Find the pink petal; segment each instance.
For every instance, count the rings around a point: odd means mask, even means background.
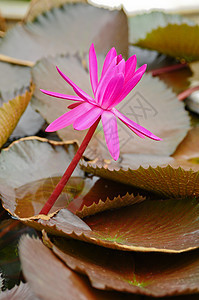
[[[111,62],[117,55],[116,49],[113,47],[107,54],[104,62],[102,71],[101,76],[102,77],[103,77],[109,66]]]
[[[79,130],[83,130],[87,129],[93,125],[96,120],[100,117],[103,111],[100,107],[94,106],[93,107],[93,108],[80,116],[78,119],[76,119],[73,125],[74,129]]]
[[[76,94],[80,97],[86,101],[95,102],[93,98],[91,97],[85,92],[69,79],[65,74],[60,71],[58,67],[56,67],[59,73],[66,82],[70,85],[71,85]]]
[[[80,103],[80,101],[77,103],[73,103],[71,104],[66,108],[71,109],[72,109],[78,106],[84,102],[82,100]]]
[[[110,105],[112,105],[119,95],[121,93],[124,82],[124,76],[122,73],[118,73],[120,74],[115,75],[109,82],[104,93],[103,98],[101,105],[101,107],[105,109],[109,108]]]
[[[118,73],[125,73],[125,61],[123,58],[122,61],[121,59],[117,65],[117,69]]]
[[[53,92],[41,89],[40,90],[40,91],[47,95],[54,97],[55,97],[68,100],[77,101],[83,101],[81,100],[83,99],[78,96],[73,95],[69,95],[58,93]]]
[[[101,78],[96,91],[95,98],[96,101],[100,106],[103,100],[104,94],[104,93],[107,87],[107,86],[112,78],[117,75],[119,71],[118,70],[119,68],[117,64],[117,57],[115,57],[110,64],[106,72],[102,78],[101,76]]]
[[[117,120],[113,113],[109,111],[104,111],[101,118],[102,118],[102,123],[104,131],[106,143],[110,153],[114,160],[118,160],[120,151],[119,146],[119,140],[117,124]]]
[[[133,76],[134,75],[137,63],[137,60],[136,55],[131,56],[126,62],[125,67],[125,82],[129,81]]]
[[[89,51],[89,67],[90,79],[93,92],[95,94],[96,89],[98,85],[98,68],[97,59],[94,46],[93,43],[92,44]]]
[[[145,138],[145,136],[138,131],[133,128],[134,127],[128,126],[133,132],[141,138]]]
[[[137,84],[139,82],[143,75],[146,69],[146,66],[148,65],[144,65],[138,69],[134,74],[132,78],[126,83],[124,85],[121,93],[117,100],[115,101],[114,106],[115,106],[121,102],[131,91]],[[112,105],[111,107],[113,107]]]
[[[117,64],[119,64],[119,63],[122,59],[122,55],[120,53],[117,57]]]
[[[149,131],[143,127],[139,125],[125,116],[116,109],[114,108],[113,107],[112,111],[120,120],[128,126],[131,130],[140,132],[142,134],[154,140],[161,141],[159,140],[163,140],[162,139],[156,136]]]
[[[87,111],[91,109],[93,106],[93,105],[86,102],[83,103],[79,105],[75,108],[68,112],[64,114],[54,121],[47,127],[45,131],[50,132],[56,131],[61,129],[72,124],[75,120]]]

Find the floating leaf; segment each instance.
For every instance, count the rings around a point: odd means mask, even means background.
[[[197,221],[199,205],[197,200],[183,199],[171,199],[169,200],[150,200],[127,207],[121,209],[117,211],[107,211],[94,216],[89,217],[84,220],[90,227],[97,238],[99,238],[99,244],[114,248],[119,248],[128,250],[145,251],[176,252],[181,252],[190,250],[199,247],[198,231],[199,227]]]
[[[1,172],[0,181],[0,192],[4,208],[11,214],[17,218],[23,219],[32,217],[38,214],[58,183],[67,166],[71,161],[75,153],[77,146],[75,142],[56,142],[34,137],[30,137],[18,141],[11,144],[9,148],[3,150],[0,157],[0,168]],[[109,198],[105,205],[102,203],[97,209],[103,210],[108,204],[111,207],[117,207],[121,201],[126,204],[132,201],[143,201],[143,196],[134,197],[133,193],[138,194],[139,191],[131,187],[108,180],[100,179],[96,177],[92,178],[83,178],[83,172],[77,167],[73,175],[68,182],[58,200],[51,210],[51,214],[61,208],[68,207],[73,212],[79,211],[82,215],[87,212],[81,208],[86,209],[94,203],[104,202]],[[119,195],[118,200],[114,198]],[[94,207],[89,211],[92,213]]]
[[[151,253],[126,252],[116,251],[77,241],[54,237],[49,241],[44,235],[44,242],[48,243],[54,252],[67,266],[76,271],[85,274],[89,277],[92,286],[98,289],[111,289],[133,293],[157,297],[195,293],[199,291],[198,285],[199,281],[199,264],[198,251],[178,255],[174,255]]]
[[[82,276],[77,274],[73,271],[65,266],[48,248],[44,246],[40,240],[36,239],[31,239],[28,237],[23,237],[20,242],[19,249],[23,272],[25,277],[34,293],[40,298],[44,300],[68,299],[73,300],[81,299],[82,300],[130,300],[137,299],[137,296],[133,297],[126,294],[102,291],[97,290],[92,288],[89,282]]]
[[[164,197],[170,198],[187,197],[199,197],[199,173],[192,170],[185,170],[180,167],[176,168],[177,162],[173,160],[174,167],[170,166],[154,167],[148,167],[146,168],[140,167],[137,169],[129,169],[127,170],[110,168],[106,165],[105,167],[99,167],[94,164],[88,164],[82,165],[82,169],[86,171],[101,177],[124,183],[130,185],[158,194]],[[190,165],[188,168],[190,169]]]
[[[182,159],[192,162],[199,163],[199,127],[195,127],[190,130],[185,138],[182,142],[178,147],[173,155],[174,158],[183,160]]]
[[[29,9],[24,19],[25,22],[29,22],[34,20],[37,16],[43,13],[52,9],[53,8],[58,7],[64,4],[69,3],[87,3],[87,0],[48,0],[46,3],[46,0],[32,0],[30,4]]]
[[[81,3],[62,5],[62,8],[55,8],[38,17],[34,22],[22,23],[18,24],[11,29],[0,42],[0,48],[1,60],[3,55],[8,57],[5,61],[9,62],[17,59],[22,61],[25,65],[32,66],[39,59],[44,56],[53,55],[60,53],[76,53],[78,50],[81,54],[89,49],[91,43],[95,42],[96,48],[99,52],[106,53],[113,44],[114,44],[119,51],[127,56],[128,38],[127,19],[125,13],[121,10],[108,10]],[[28,89],[31,80],[30,67],[21,66],[4,62],[0,62],[0,100],[5,102],[23,93]],[[20,128],[14,133],[14,137],[22,137],[28,135],[34,135],[40,130],[44,122],[42,118],[35,112],[29,106],[21,121]],[[60,4],[60,1],[50,1],[54,4]],[[45,6],[47,5],[45,0]]]
[[[0,44],[0,53],[9,57],[28,61],[35,62],[43,56],[54,55],[58,53],[76,53],[78,50],[81,54],[89,49],[91,43],[94,42],[98,51],[105,54],[110,48],[114,44],[119,52],[127,55],[128,39],[127,19],[125,13],[121,10],[108,10],[80,3],[68,4],[64,5],[60,8],[55,8],[42,15],[38,16],[35,22],[29,22],[26,24],[18,24],[10,30],[2,40]],[[0,91],[3,96],[4,101],[8,100],[5,95],[9,90],[9,96],[13,98],[12,93],[16,94],[29,85],[30,77],[30,68],[26,67],[13,66],[2,62],[0,65],[2,71],[0,85]],[[19,69],[21,71],[19,77]]]
[[[24,226],[23,224],[16,220],[10,219],[6,219],[0,222],[0,271],[3,275],[3,287],[4,289],[8,288],[11,289],[14,285],[19,284],[20,278],[21,266],[19,261],[18,252],[18,242],[21,235],[25,233],[32,235],[36,233],[34,231],[32,228]],[[1,292],[0,294],[0,300],[1,298]]]
[[[148,200],[138,203],[132,201],[133,205],[121,208],[117,210],[108,210],[86,218],[82,220],[66,209],[62,209],[56,214],[45,219],[41,216],[37,216],[37,220],[33,220],[33,218],[21,219],[22,221],[40,231],[44,229],[48,233],[59,236],[69,237],[110,248],[131,251],[156,252],[179,253],[192,250],[199,247],[198,228],[199,228],[197,220],[198,216],[199,205],[197,199],[183,199],[155,200]]]
[[[58,182],[58,181],[71,161],[77,149],[77,145],[74,141],[68,142],[57,142],[35,137],[25,138],[15,142],[8,148],[2,151],[0,158],[0,168],[1,172],[0,181],[0,188],[1,198],[5,199],[3,207],[16,217],[30,217],[39,212]],[[71,179],[68,185],[60,196],[60,200],[54,209],[66,206],[81,190],[84,185],[82,178],[75,179]],[[83,172],[77,167],[73,174],[76,176],[82,176]]]
[[[199,60],[199,44],[197,44],[199,32],[199,26],[192,21],[183,17],[176,15],[166,14],[162,12],[154,12],[156,11],[146,14],[138,15],[134,17],[130,17],[129,20],[130,36],[129,34],[130,43],[134,44],[141,47],[156,50],[161,53],[174,57],[188,61]]]
[[[146,74],[132,92],[126,97],[125,101],[118,104],[118,109],[125,115],[141,125],[147,128],[155,134],[163,139],[161,142],[155,142],[148,139],[141,139],[134,134],[119,121],[118,123],[119,129],[121,156],[119,163],[123,165],[124,154],[129,153],[138,155],[134,158],[128,159],[133,161],[139,166],[138,156],[141,154],[150,154],[157,165],[160,163],[167,164],[173,159],[167,157],[174,152],[177,146],[187,133],[189,126],[189,119],[188,114],[184,108],[184,104],[179,102],[175,95],[164,83],[148,74]],[[89,79],[89,75],[83,66],[80,58],[76,56],[68,56],[44,59],[39,62],[33,69],[33,80],[36,86],[33,102],[34,108],[39,111],[44,118],[50,123],[67,111],[66,106],[72,102],[59,99],[54,99],[40,92],[40,88],[67,94],[74,94],[73,90],[58,74],[55,67],[57,65],[68,76],[87,92],[91,94]],[[92,139],[85,154],[89,159],[101,158],[107,161],[110,157],[105,141],[101,124],[97,129],[95,135]],[[71,125],[57,132],[61,139],[66,139],[75,138],[80,142],[85,134],[84,131],[74,131]]]
[[[145,198],[139,195],[135,197],[134,196],[132,193],[130,196],[128,192],[126,195],[122,197],[118,196],[111,200],[107,197],[108,198],[104,201],[101,200],[97,203],[93,202],[93,204],[89,206],[85,206],[85,204],[82,209],[76,211],[76,215],[80,217],[81,218],[91,215],[93,215],[100,212],[112,209],[123,207],[137,203],[141,202],[145,200]]]
[[[40,300],[40,299],[36,297],[34,293],[32,291],[29,285],[30,284],[25,283],[25,284],[21,282],[19,286],[16,285],[15,287],[10,290],[6,290],[6,291],[0,293],[0,299],[3,300],[36,300]]]
[[[145,49],[139,47],[133,46],[129,46],[129,57],[136,54],[137,60],[138,65],[140,66],[146,63],[147,65],[147,72],[151,73],[153,76],[157,76],[163,81],[177,94],[178,94],[189,88],[192,78],[193,74],[187,63],[183,64],[171,57],[158,53],[157,51]],[[175,68],[176,66],[176,70],[171,68]]]
[[[46,178],[34,181],[21,186],[15,190],[8,186],[4,187],[0,186],[0,190],[2,195],[2,199],[3,207],[10,213],[15,217],[23,219],[30,218],[38,214],[52,193],[59,181],[60,181],[61,177],[52,177],[50,178]],[[78,197],[78,195],[84,187],[84,182],[83,178],[79,177],[72,177],[64,188],[60,196],[51,210],[50,213],[52,213],[63,207],[67,207],[71,201]]]
[[[27,183],[44,178],[60,176],[63,173],[73,157],[77,149],[77,145],[75,141],[64,142],[60,142],[52,141],[42,138],[36,137],[27,137],[14,142],[7,148],[2,150],[0,157],[0,183],[4,182],[8,186],[15,188],[19,187]],[[77,168],[74,175],[84,174]]]
[[[30,86],[30,91],[27,91],[25,94],[18,96],[7,103],[4,103],[2,107],[0,109],[0,147],[4,146],[3,145],[7,140],[15,128],[18,122],[25,110],[32,96],[33,92],[33,86]]]

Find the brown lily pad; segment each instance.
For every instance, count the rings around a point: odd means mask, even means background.
[[[10,29],[1,41],[0,46],[1,59],[0,64],[0,101],[5,102],[11,99],[26,92],[30,84],[31,79],[30,68],[37,60],[49,55],[55,56],[58,53],[73,53],[80,52],[81,54],[88,50],[92,42],[95,42],[96,48],[100,53],[105,53],[111,48],[113,44],[116,46],[117,50],[127,56],[128,42],[128,31],[127,18],[125,14],[122,10],[109,10],[82,3],[69,3],[60,7],[56,7],[38,16],[34,22],[20,23]],[[28,112],[25,113],[20,124],[21,128],[15,134],[16,138],[36,134],[41,128],[43,124],[43,119],[28,106]],[[52,7],[60,4],[61,0],[57,1],[37,1],[37,5],[48,7]],[[20,66],[21,63],[28,66]],[[2,55],[8,57],[3,59]],[[17,63],[16,59],[22,61]],[[14,58],[15,64],[12,63]]]
[[[27,218],[31,218],[38,214],[58,183],[67,166],[71,161],[77,149],[76,142],[57,142],[34,137],[29,137],[10,144],[9,148],[3,150],[0,157],[0,169],[2,170],[0,180],[0,190],[2,202],[5,209],[14,216],[21,219]],[[134,197],[133,193],[138,194],[138,191],[132,187],[129,187],[123,184],[118,184],[112,181],[100,179],[96,177],[90,178],[84,178],[83,173],[78,166],[73,175],[68,182],[53,208],[52,207],[51,213],[56,211],[61,208],[68,207],[73,212],[77,211],[83,215],[91,214],[109,207],[112,208],[133,203],[135,201],[141,201],[145,199],[140,196]],[[97,207],[92,204],[102,203]]]
[[[127,19],[125,13],[121,10],[107,10],[83,3],[68,3],[59,8],[52,9],[44,14],[38,16],[36,20],[32,22],[18,24],[10,30],[0,43],[0,53],[9,57],[26,61],[35,62],[43,57],[50,55],[54,55],[64,53],[74,53],[78,52],[82,53],[88,50],[92,42],[94,42],[98,51],[105,54],[114,43],[119,52],[127,55],[128,41]],[[11,93],[19,93],[20,90],[25,88],[29,85],[30,75],[30,68],[14,66],[7,63],[0,63],[2,74],[0,84],[0,90],[3,97],[4,101],[9,100],[5,97],[8,90],[10,93],[11,98],[15,97]],[[19,69],[22,71],[19,77]]]
[[[89,282],[83,276],[79,275],[64,265],[53,253],[53,252],[43,245],[41,241],[37,239],[32,239],[29,237],[25,236],[20,240],[19,250],[23,273],[29,285],[35,294],[40,298],[44,300],[68,299],[73,300],[79,299],[84,300],[134,300],[138,300],[137,296],[134,296],[120,293],[101,291],[92,288]]]
[[[189,88],[191,83],[193,73],[192,72],[188,64],[184,63],[184,64],[172,57],[161,54],[154,50],[145,49],[140,47],[134,46],[129,46],[129,56],[136,54],[137,60],[138,65],[140,66],[146,63],[147,65],[147,71],[154,76],[156,76],[167,84],[172,89],[174,93],[178,94]],[[176,67],[180,69],[173,70],[172,67]]]
[[[130,94],[118,106],[119,111],[131,119],[148,129],[155,134],[164,140],[157,142],[147,139],[141,139],[131,132],[122,122],[118,121],[121,154],[119,162],[122,164],[124,155],[129,153],[139,155],[145,154],[155,156],[156,165],[163,162],[168,164],[169,160],[168,156],[174,152],[177,146],[185,136],[189,128],[189,119],[188,114],[184,108],[184,104],[179,102],[175,94],[162,82],[158,78],[154,78],[150,75],[146,74]],[[66,106],[72,102],[61,99],[56,99],[43,94],[40,89],[44,89],[67,94],[74,94],[72,89],[58,74],[56,70],[56,65],[72,80],[89,94],[91,94],[89,75],[80,57],[67,55],[69,56],[44,59],[37,63],[33,70],[33,80],[36,86],[33,102],[33,107],[40,112],[43,117],[50,123],[68,110]],[[111,158],[107,148],[101,122],[96,131],[95,135],[92,139],[85,153],[89,159],[94,159],[97,157],[101,159],[110,160]],[[80,143],[85,135],[84,131],[74,131],[72,125],[56,132],[63,139],[75,137]],[[137,168],[140,164],[137,158],[132,157],[131,160],[137,162]]]
[[[14,287],[15,285],[20,283],[21,273],[21,267],[18,255],[18,245],[21,235],[25,234],[34,235],[35,231],[31,228],[26,226],[17,220],[11,219],[13,218],[3,219],[9,216],[5,212],[4,216],[1,212],[0,231],[0,290],[10,289]],[[1,298],[1,291],[0,293],[0,300]]]
[[[67,266],[76,271],[85,274],[89,277],[92,286],[98,289],[110,289],[157,297],[169,296],[195,293],[199,291],[198,287],[199,279],[199,264],[198,251],[178,255],[174,255],[151,253],[126,252],[116,251],[99,247],[82,242],[55,237],[52,237],[50,241],[45,235],[43,240],[50,246],[52,250]]]
[[[30,91],[26,91],[23,95],[18,96],[15,98],[6,103],[5,102],[1,108],[0,106],[0,146],[1,148],[10,136],[17,125],[22,115],[26,109],[28,105],[33,93],[34,88],[31,84],[30,89]]]
[[[138,46],[145,48],[152,49],[170,56],[189,61],[199,60],[199,44],[196,43],[197,37],[199,33],[199,26],[192,21],[179,15],[173,15],[164,13],[162,12],[154,11],[147,14],[138,15],[134,17],[129,18],[130,38],[130,42]],[[186,40],[183,38],[186,36]]]
[[[32,137],[19,140],[10,145],[8,148],[3,150],[0,157],[0,169],[2,170],[0,180],[0,188],[1,198],[4,199],[4,208],[16,217],[28,217],[33,216],[39,212],[50,195],[72,159],[77,149],[77,145],[75,141],[67,142],[58,142],[36,137]],[[66,205],[80,192],[84,185],[82,177],[83,172],[77,167],[74,173],[75,178],[70,180],[70,181],[60,196],[59,202],[57,207],[53,208],[55,210]]]
[[[160,156],[140,155],[123,155],[123,160],[120,162],[116,162],[99,160],[88,162],[84,162],[82,165],[82,169],[98,176],[131,185],[160,195],[164,197],[198,197],[199,193],[198,186],[199,165],[198,160],[199,155],[198,148],[199,131],[197,126],[190,130],[185,138],[178,146],[172,157],[162,159]],[[137,165],[142,165],[138,169]],[[159,157],[159,165],[157,159]]]
[[[36,137],[27,137],[14,142],[7,148],[2,150],[0,158],[0,168],[1,172],[0,179],[0,183],[4,182],[8,186],[13,188],[17,188],[27,183],[45,178],[52,177],[61,176],[70,162],[74,155],[77,149],[77,145],[75,141],[62,142],[52,141],[47,139]],[[77,168],[74,174],[75,176],[79,176],[83,173]]]
[[[103,167],[99,167],[94,164],[86,164],[82,165],[82,169],[86,171],[101,177],[109,179],[123,183],[142,189],[155,193],[163,197],[169,198],[184,197],[199,197],[199,190],[198,185],[199,179],[199,175],[198,171],[194,172],[190,167],[195,165],[190,163],[187,167],[190,170],[186,170],[178,166],[182,162],[173,159],[172,163],[174,167],[167,165],[160,167],[159,166],[155,167],[150,166],[145,168],[141,166],[139,168],[123,170],[124,169],[114,169],[114,166],[110,165],[110,169],[107,164]],[[183,159],[183,165],[186,165],[185,161]],[[198,165],[194,166],[198,169]]]
[[[104,211],[118,208],[123,207],[144,201],[146,198],[139,195],[136,196],[136,197],[132,194],[127,193],[125,196],[121,197],[122,196],[115,197],[112,199],[107,198],[105,201],[102,201],[101,199],[96,203],[97,202],[93,202],[93,204],[89,206],[84,205],[82,209],[75,212],[75,214],[81,218],[83,218],[87,216],[94,215],[97,213]],[[70,209],[70,204],[68,208]]]
[[[194,163],[199,163],[199,127],[195,127],[190,130],[185,138],[177,148],[173,155],[174,158],[178,160],[183,160]]]
[[[57,213],[52,216],[45,219],[41,216],[37,216],[37,220],[33,220],[33,218],[21,219],[22,221],[38,230],[44,230],[50,234],[72,238],[89,242],[109,248],[131,251],[152,252],[179,253],[199,248],[198,227],[197,219],[199,206],[197,199],[171,199],[169,200],[149,200],[111,211],[107,210],[96,215],[85,218],[82,220],[66,209],[62,209]]]
[[[34,20],[37,16],[46,12],[52,9],[52,8],[59,7],[67,3],[87,3],[87,0],[48,0],[47,2],[44,0],[31,0],[31,2],[29,6],[29,9],[24,19],[24,22],[29,22],[34,21]]]

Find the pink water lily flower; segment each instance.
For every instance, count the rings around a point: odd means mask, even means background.
[[[69,125],[73,124],[74,129],[79,130],[85,130],[92,126],[98,118],[101,118],[107,146],[113,159],[117,160],[119,156],[119,141],[117,125],[117,117],[137,135],[142,138],[146,136],[155,140],[162,140],[149,131],[128,118],[118,111],[115,107],[118,104],[126,97],[141,79],[146,69],[146,65],[141,66],[140,68],[136,70],[136,55],[132,56],[125,62],[121,55],[118,55],[114,47],[107,54],[104,62],[100,79],[98,79],[98,65],[94,45],[92,44],[89,51],[89,68],[91,84],[94,96],[92,97],[85,92],[74,83],[64,74],[57,68],[58,72],[63,78],[73,89],[76,95],[69,95],[52,92],[44,90],[40,90],[45,94],[63,99],[77,101],[68,107],[72,110],[67,112],[54,121],[47,127],[46,131],[50,132],[59,130]]]

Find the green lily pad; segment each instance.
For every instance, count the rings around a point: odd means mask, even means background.
[[[188,19],[178,15],[172,15],[154,11],[150,13],[146,14],[138,15],[134,17],[130,17],[129,20],[130,35],[129,36],[130,43],[134,44],[141,47],[146,48],[153,50],[157,50],[159,52],[179,59],[183,59],[189,62],[199,59],[199,44],[197,44],[199,32],[199,25]]]
[[[153,78],[150,74],[145,74],[139,83],[127,97],[118,106],[118,110],[128,117],[151,131],[155,134],[163,139],[161,142],[156,142],[149,139],[141,139],[129,130],[122,122],[118,121],[121,155],[118,163],[122,166],[126,154],[136,154],[136,157],[132,156],[129,160],[134,162],[138,166],[141,164],[138,158],[140,154],[144,154],[151,155],[151,160],[155,165],[170,163],[172,159],[168,156],[175,151],[177,146],[186,135],[189,128],[189,120],[188,113],[185,111],[183,103],[179,102],[175,94],[162,82],[157,78]],[[46,58],[37,63],[33,70],[33,81],[36,86],[33,102],[33,107],[50,123],[68,110],[66,106],[72,102],[59,99],[55,99],[41,93],[40,88],[44,89],[67,94],[75,94],[72,89],[58,74],[56,70],[56,65],[83,89],[89,94],[91,94],[89,75],[83,64],[80,57],[67,55],[69,56],[58,56],[55,58]],[[112,160],[107,148],[101,122],[85,153],[90,160],[96,159]],[[74,131],[71,125],[56,132],[62,140],[73,138],[77,139],[80,143],[85,135],[85,131]],[[149,156],[146,160],[150,163]]]
[[[50,240],[44,235],[44,242],[48,244],[57,257],[58,257],[71,269],[88,276],[93,287],[100,289],[108,289],[157,297],[169,296],[195,293],[199,291],[198,287],[199,277],[199,264],[198,251],[176,255],[149,253],[126,252],[116,251],[87,244],[82,242],[55,237],[51,237]],[[188,294],[186,299],[189,299]]]

